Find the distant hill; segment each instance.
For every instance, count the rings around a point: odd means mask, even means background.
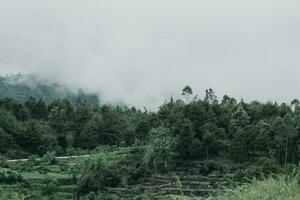
[[[12,75],[0,76],[0,98],[11,98],[16,100],[20,102],[24,102],[28,100],[31,96],[39,99],[43,99],[47,103],[59,98],[65,98],[69,100],[72,104],[76,104],[79,100],[87,102],[92,105],[99,105],[99,100],[98,95],[94,94],[86,93],[81,90],[75,91],[75,92],[57,83],[51,83],[48,81],[38,79],[37,77],[32,75],[27,75],[18,74]]]

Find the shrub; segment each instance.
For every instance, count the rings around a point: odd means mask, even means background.
[[[19,183],[23,182],[23,177],[19,174],[16,172],[9,170],[8,171],[4,171],[0,172],[0,183],[7,184],[12,184]]]
[[[166,173],[173,169],[175,165],[175,160],[176,156],[175,149],[177,142],[176,138],[172,137],[172,136],[168,128],[160,127],[156,128],[155,128],[150,131],[150,139],[149,143],[145,148],[145,153],[144,157],[142,161],[145,166],[150,170],[157,173]]]
[[[28,162],[38,163],[37,162],[37,160],[38,156],[36,155],[30,155],[28,158]]]
[[[272,173],[278,173],[279,169],[277,168],[279,168],[276,162],[272,159],[266,157],[262,157],[258,159],[258,165],[262,167],[262,172],[267,174]]]
[[[121,177],[118,176],[118,173],[115,173],[115,170],[108,167],[104,165],[103,161],[100,159],[96,159],[98,160],[90,160],[86,165],[78,181],[78,195],[87,194],[90,192],[95,192],[103,190],[108,186],[113,187],[119,185],[121,182]]]
[[[59,163],[60,171],[63,172],[67,172],[69,169],[69,167],[66,161],[60,161]]]
[[[46,174],[51,170],[49,170],[47,165],[45,164],[41,164],[40,166],[39,164],[38,171],[40,174]]]
[[[48,177],[43,181],[43,189],[42,187],[43,194],[47,195],[51,195],[57,191],[58,187],[58,182],[56,178]]]
[[[3,200],[23,200],[23,199],[25,200],[26,196],[23,194],[18,192],[12,191],[3,190],[3,192],[0,188],[0,199]]]
[[[86,195],[80,198],[82,200],[125,200],[124,198],[118,197],[118,196],[114,194],[100,193],[91,192]]]
[[[41,160],[42,162],[49,165],[53,165],[58,164],[58,161],[55,156],[54,153],[48,153],[44,155]]]
[[[5,157],[1,156],[0,157],[0,167],[4,168],[8,166],[7,159]]]
[[[142,194],[138,195],[135,197],[134,196],[134,200],[151,200],[151,198],[146,194]]]
[[[74,156],[79,154],[77,150],[76,149],[72,147],[68,147],[66,150],[66,155],[69,156]]]

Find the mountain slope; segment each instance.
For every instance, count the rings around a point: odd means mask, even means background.
[[[48,103],[56,99],[61,98],[65,98],[69,100],[74,105],[79,99],[87,102],[92,105],[99,105],[99,100],[98,96],[94,94],[84,93],[82,90],[72,91],[65,87],[59,84],[55,83],[51,83],[43,80],[39,80],[37,77],[30,75],[24,75],[19,74],[15,75],[8,75],[0,77],[0,98],[11,98],[16,100],[20,102],[26,102],[30,97],[34,97],[38,99],[42,99]]]

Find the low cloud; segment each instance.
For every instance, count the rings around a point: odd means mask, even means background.
[[[47,0],[43,1],[33,0],[22,1],[12,0],[8,1],[0,0],[0,73],[33,73],[45,78],[58,80],[71,87],[80,88],[100,94],[103,102],[122,102],[132,105],[154,108],[171,95],[179,97],[182,88],[187,84],[191,85],[195,92],[203,96],[205,88],[214,88],[219,96],[228,94],[237,98],[281,101],[289,101],[300,95],[299,67],[300,41],[300,15],[299,10],[300,2],[295,0],[256,0],[252,1],[234,0],[223,1],[219,0],[208,1],[190,0],[131,0],[127,1],[117,0],[88,0],[84,1],[58,0]]]

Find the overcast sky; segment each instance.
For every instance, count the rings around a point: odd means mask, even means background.
[[[187,83],[202,97],[206,88],[213,87],[219,97],[228,94],[239,99],[242,97],[249,101],[254,99],[290,102],[295,97],[300,97],[300,0],[152,0],[25,0],[0,0],[0,74],[11,73],[34,73],[47,78],[53,77],[72,87],[79,87],[99,93],[104,101],[113,102],[122,101],[129,104],[154,107],[171,95],[177,96]]]

